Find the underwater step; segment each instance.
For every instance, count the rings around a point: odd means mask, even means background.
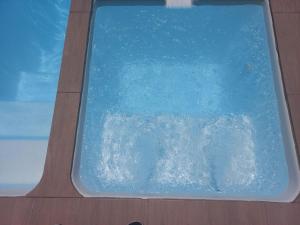
[[[166,0],[166,3],[167,7],[174,8],[185,8],[192,7],[193,0]]]

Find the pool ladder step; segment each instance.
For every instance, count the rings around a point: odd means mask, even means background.
[[[188,8],[192,7],[193,1],[194,0],[166,0],[166,6],[170,8]]]

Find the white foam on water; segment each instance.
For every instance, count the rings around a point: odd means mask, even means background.
[[[172,8],[188,8],[192,7],[193,1],[194,0],[166,0],[166,6]]]
[[[165,116],[156,117],[156,123],[161,128],[157,129],[161,140],[161,147],[163,150],[163,154],[157,163],[153,178],[154,181],[161,184],[167,184],[172,186],[196,184],[201,186],[209,184],[208,163],[202,150],[205,143],[203,142],[197,137],[195,120],[190,118],[171,117]]]
[[[220,191],[233,186],[245,186],[249,185],[254,181],[256,174],[255,145],[253,139],[253,131],[250,119],[245,115],[237,116],[232,115],[220,117],[215,119],[209,119],[185,117],[165,116],[148,117],[138,116],[129,116],[118,114],[112,114],[108,113],[105,117],[101,142],[100,161],[98,165],[98,176],[106,183],[112,182],[122,184],[133,182],[150,182],[159,185],[175,187],[192,185],[200,187],[206,187],[215,191]]]
[[[140,123],[138,119],[130,117],[126,117],[119,115],[107,115],[103,126],[103,130],[101,150],[101,160],[98,166],[99,176],[101,178],[106,182],[118,182],[120,183],[134,179],[132,168],[133,163],[135,162],[137,157],[136,152],[133,151],[133,147],[138,135],[135,131],[135,127]]]
[[[207,150],[207,156],[211,164],[211,167],[214,171],[214,175],[217,179],[216,184],[220,189],[233,186],[246,186],[251,184],[254,180],[256,176],[256,158],[254,150],[255,146],[253,138],[253,128],[249,117],[243,115],[237,116],[221,117],[211,122],[201,130],[201,136],[207,138],[208,145],[206,146]]]

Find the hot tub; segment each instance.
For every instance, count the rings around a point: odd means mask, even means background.
[[[268,1],[195,1],[192,8],[167,8],[162,1],[95,1],[87,64],[72,178],[77,189],[85,196],[155,198],[230,199],[269,201],[292,201],[299,192],[299,171],[292,132],[284,94],[272,27]]]

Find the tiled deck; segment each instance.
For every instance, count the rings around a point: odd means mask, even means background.
[[[260,225],[295,225],[300,224],[300,198],[293,203],[288,204],[276,203],[226,201],[180,200],[150,200],[130,199],[84,198],[74,189],[70,178],[80,100],[82,85],[89,21],[91,9],[91,0],[72,0],[72,2],[60,80],[53,123],[43,179],[39,184],[27,197],[7,198],[0,198],[0,225],[52,225],[56,224],[69,225],[126,225],[130,222],[137,220],[146,225]],[[284,79],[297,145],[300,146],[300,0],[271,0],[272,10]]]

